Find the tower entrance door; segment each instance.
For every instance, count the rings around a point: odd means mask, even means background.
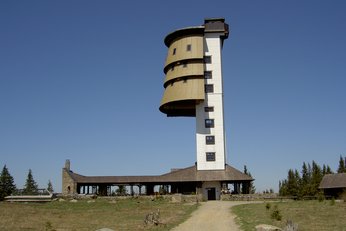
[[[207,188],[208,196],[208,200],[216,200],[216,189],[214,188]]]

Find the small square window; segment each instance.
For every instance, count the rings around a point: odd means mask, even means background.
[[[206,161],[215,161],[215,152],[207,152],[206,155]]]
[[[176,47],[175,49],[174,47],[173,52],[172,54],[175,55],[176,53]]]
[[[207,79],[212,79],[212,72],[210,71],[205,71],[204,74],[204,78]]]
[[[186,49],[187,51],[191,51],[191,44],[188,44]]]
[[[205,127],[208,128],[214,128],[214,119],[205,119]]]
[[[204,111],[207,112],[213,112],[214,111],[214,107],[204,107]]]
[[[206,136],[206,144],[209,145],[215,144],[215,136]]]
[[[187,67],[187,63],[185,62],[182,64],[184,69],[185,68]]]
[[[213,93],[214,91],[213,84],[206,84],[205,87],[205,93]]]
[[[211,63],[212,62],[211,57],[212,56],[204,56],[204,63]]]

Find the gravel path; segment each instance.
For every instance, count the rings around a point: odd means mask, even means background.
[[[235,215],[231,213],[230,208],[235,205],[244,204],[250,202],[238,201],[210,201],[206,202],[202,202],[200,207],[195,211],[193,212],[191,217],[186,221],[178,226],[172,229],[172,231],[239,231],[240,229],[236,224],[234,220],[235,219]]]

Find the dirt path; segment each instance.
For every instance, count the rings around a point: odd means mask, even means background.
[[[217,231],[239,231],[239,228],[234,221],[235,215],[231,213],[230,208],[235,205],[247,203],[250,203],[241,201],[237,202],[231,201],[210,201],[206,202],[202,202],[200,207],[196,211],[192,213],[192,217],[191,217],[186,221],[173,229],[171,231],[212,231],[210,230]]]

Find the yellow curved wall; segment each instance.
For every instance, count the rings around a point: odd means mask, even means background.
[[[181,60],[192,59],[203,59],[203,35],[199,36],[194,35],[194,36],[185,37],[178,39],[175,40],[169,47],[167,56],[165,64],[165,68],[170,64]],[[187,51],[187,45],[191,44],[191,51]],[[173,52],[174,49],[176,49],[175,54]]]
[[[184,66],[183,64],[177,65],[179,66],[175,66],[173,70],[171,69],[168,70],[166,74],[166,77],[164,81],[164,85],[166,85],[168,82],[178,78],[190,76],[199,76],[203,77],[204,73],[204,64],[202,63],[187,63],[185,67]]]
[[[204,89],[204,61],[203,63],[204,50],[203,46],[204,42],[203,33],[198,35],[194,32],[190,36],[187,32],[182,36],[180,35],[173,39],[171,43],[168,46],[168,51],[165,64],[164,71],[165,74],[164,85],[165,90],[160,105],[160,111],[167,114],[167,116],[195,116],[195,112],[196,104],[204,100],[205,96]]]

